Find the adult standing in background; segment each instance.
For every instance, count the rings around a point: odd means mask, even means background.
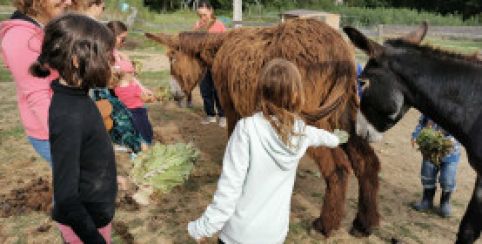
[[[201,122],[201,124],[207,124],[216,122],[216,114],[219,118],[218,122],[219,126],[224,127],[226,126],[226,121],[223,110],[220,103],[219,98],[216,92],[214,84],[210,70],[208,70],[203,78],[200,83],[200,89],[201,95],[203,99],[203,103],[206,116]],[[225,31],[225,27],[223,23],[216,19],[213,8],[209,1],[201,0],[198,4],[197,12],[199,19],[194,26],[194,30],[196,31],[212,33],[221,33]]]
[[[48,112],[51,101],[52,93],[50,86],[52,80],[58,78],[58,74],[54,72],[49,76],[45,78],[39,78],[32,76],[29,72],[29,68],[32,63],[36,62],[39,56],[44,35],[43,26],[47,24],[50,20],[64,13],[67,7],[72,4],[70,0],[14,0],[13,3],[16,9],[9,20],[3,21],[0,25],[0,52],[4,63],[11,73],[16,85],[17,102],[22,124],[27,135],[28,139],[38,154],[47,161],[51,166],[51,161],[48,124]]]

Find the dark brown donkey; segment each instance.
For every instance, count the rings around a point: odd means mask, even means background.
[[[369,84],[362,94],[361,112],[358,116],[357,133],[369,139],[380,138],[380,133],[390,129],[403,117],[410,107],[414,107],[432,119],[453,135],[465,146],[470,164],[477,173],[477,177],[473,194],[460,225],[456,243],[472,243],[479,238],[482,228],[482,61],[475,56],[466,56],[436,49],[428,46],[420,45],[427,31],[427,24],[423,23],[419,29],[402,37],[385,41],[383,46],[369,39],[353,27],[345,27],[344,30],[355,45],[369,55],[369,60],[361,75],[362,78],[368,80]]]
[[[315,229],[328,236],[339,227],[343,217],[348,177],[352,168],[359,181],[359,197],[358,212],[353,223],[352,234],[362,236],[369,235],[374,227],[379,225],[379,216],[377,203],[379,160],[367,141],[356,135],[355,130],[356,115],[359,104],[356,89],[355,59],[353,49],[343,39],[340,33],[325,24],[315,20],[294,20],[270,28],[238,29],[221,34],[184,33],[174,36],[162,34],[145,34],[149,38],[169,47],[168,55],[171,62],[171,72],[187,95],[189,95],[207,68],[211,70],[218,93],[228,121],[228,132],[230,133],[239,119],[255,113],[257,79],[263,65],[273,58],[284,58],[296,64],[300,71],[304,83],[306,102],[303,109],[303,116],[308,123],[329,130],[340,128],[351,132],[351,138],[345,146],[336,149],[316,148],[309,150],[309,154],[317,163],[327,185],[326,193],[320,217],[312,223]]]

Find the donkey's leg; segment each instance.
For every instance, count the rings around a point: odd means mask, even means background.
[[[378,226],[380,221],[380,216],[378,210],[377,197],[379,185],[378,175],[380,170],[380,163],[378,158],[373,149],[366,140],[364,140],[358,136],[352,134],[350,140],[344,148],[352,164],[352,167],[359,182],[359,192],[358,211],[355,219],[353,222],[353,227],[350,233],[355,236],[366,236],[370,235],[374,227]]]
[[[332,232],[340,227],[341,221],[345,213],[345,198],[350,167],[344,152],[340,149],[329,149],[320,147],[320,148],[310,150],[310,154],[319,166],[320,171],[326,182],[326,191],[320,217],[313,222],[313,228],[319,232],[323,233],[325,236],[329,236]]]
[[[224,111],[224,115],[226,118],[227,122],[227,126],[228,138],[234,130],[235,127],[237,122],[241,119],[241,117],[236,111],[232,102],[231,98],[227,95],[223,93],[217,93],[219,94],[223,94],[225,95],[220,97],[220,102],[222,107]]]
[[[480,174],[479,174],[476,181],[474,191],[471,199],[460,225],[456,243],[459,244],[474,243],[479,237],[482,230],[482,179]]]

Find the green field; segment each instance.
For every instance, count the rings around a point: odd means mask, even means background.
[[[0,58],[0,82],[7,82],[12,81],[12,79],[10,73],[6,68]]]

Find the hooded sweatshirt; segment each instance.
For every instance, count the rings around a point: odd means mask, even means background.
[[[298,164],[300,159],[305,153],[308,147],[326,146],[332,148],[338,146],[339,140],[336,136],[324,130],[306,125],[301,120],[297,120],[294,125],[294,130],[298,136],[292,136],[291,141],[293,146],[289,147],[282,142],[277,133],[261,113],[257,113],[251,117],[244,118],[238,122],[234,131],[229,140],[223,160],[223,168],[213,200],[204,213],[198,220],[189,223],[188,230],[191,237],[198,239],[211,236],[221,230],[219,236],[221,240],[228,244],[240,243],[244,244],[259,243],[268,244],[283,243],[287,235],[289,224],[290,203]]]
[[[4,63],[11,73],[16,85],[17,101],[21,119],[23,125],[27,135],[37,139],[44,140],[48,140],[48,110],[50,105],[52,94],[50,87],[51,81],[58,77],[58,72],[53,72],[48,78],[36,78],[29,73],[29,68],[31,64],[35,62],[40,54],[44,33],[39,23],[20,12],[16,11],[9,20],[3,21],[0,25],[0,55]]]

